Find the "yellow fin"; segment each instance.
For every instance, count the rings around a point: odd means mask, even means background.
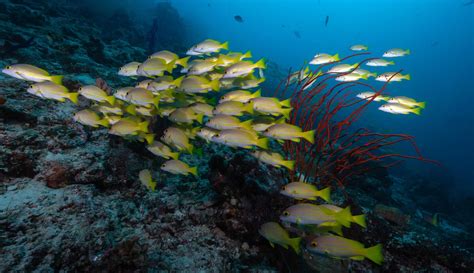
[[[382,264],[384,260],[382,250],[383,250],[382,245],[383,244],[378,244],[374,246],[369,248],[366,248],[365,250],[366,252],[365,257],[369,259],[375,263],[379,265],[381,265]]]
[[[78,97],[79,93],[68,93],[68,96],[69,100],[75,104],[79,103],[78,102]]]
[[[258,139],[256,145],[257,146],[263,149],[267,149],[268,147],[268,142],[269,142],[268,138],[260,138],[262,139]]]
[[[289,241],[289,246],[298,254],[300,253],[301,247],[300,249],[301,238],[299,237],[295,238],[291,238]]]
[[[197,167],[191,167],[189,170],[189,172],[195,176],[198,176]]]
[[[57,75],[53,76],[50,76],[50,81],[51,81],[57,84],[62,85],[62,83],[63,75]]]
[[[266,65],[264,60],[263,58],[261,59],[254,64],[254,67],[257,68],[265,69],[266,67]]]
[[[147,132],[148,132],[149,121],[145,121],[138,124],[140,125],[138,126],[140,131]]]
[[[317,191],[318,196],[320,197],[327,202],[331,202],[330,197],[331,190],[330,187],[327,187],[321,190]]]
[[[314,130],[310,130],[312,131],[301,132],[301,137],[302,137],[312,144],[314,143],[314,136],[315,132]]]
[[[107,95],[106,100],[110,105],[114,105],[115,101],[116,98],[113,96],[108,96]]]
[[[362,215],[357,215],[352,217],[352,221],[357,224],[363,227],[363,228],[367,228],[366,222],[366,218],[364,214],[360,214]]]
[[[295,165],[295,161],[293,160],[289,160],[291,161],[282,161],[281,164],[283,166],[289,169],[289,170],[293,170]]]

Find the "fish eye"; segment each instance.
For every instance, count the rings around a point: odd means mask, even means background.
[[[317,247],[317,242],[313,241],[311,244],[312,247]]]
[[[6,69],[10,69],[12,67],[10,66],[6,66]]]
[[[285,185],[284,187],[283,185],[282,190],[286,191],[287,187]]]
[[[283,214],[285,216],[289,216],[290,214],[288,211],[284,211]]]
[[[29,88],[32,89],[33,87],[33,85],[29,85]]]

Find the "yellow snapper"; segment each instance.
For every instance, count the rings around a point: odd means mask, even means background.
[[[240,61],[252,57],[252,55],[250,51],[247,52],[243,54],[239,52],[234,52],[226,54],[220,54],[218,57],[217,67],[227,67]]]
[[[362,260],[365,258],[367,258],[379,265],[383,263],[382,245],[380,244],[376,245],[372,247],[366,248],[362,243],[339,236],[333,235],[324,235],[316,238],[308,242],[306,248],[311,252],[317,254],[327,255],[331,257],[338,258],[347,258],[355,260]]]
[[[180,151],[183,150],[187,151],[192,154],[193,149],[193,145],[189,143],[189,138],[182,129],[175,127],[170,127],[164,130],[161,140],[170,146],[174,147]]]
[[[275,118],[267,116],[257,116],[252,122],[252,129],[258,132],[263,132],[274,124],[285,123],[287,118],[283,117],[277,120]]]
[[[417,115],[420,115],[421,113],[421,109],[423,108],[412,108],[408,106],[402,104],[396,103],[388,103],[379,107],[378,109],[385,112],[393,114],[408,114],[413,113]]]
[[[148,131],[149,122],[147,121],[143,121],[143,122],[136,120],[128,118],[122,118],[121,120],[116,123],[110,128],[109,133],[112,134],[121,136],[134,135],[138,135],[139,132],[143,132],[147,133]]]
[[[203,114],[197,113],[194,112],[192,108],[178,108],[171,112],[168,118],[170,120],[173,122],[177,123],[188,124],[192,124],[194,120],[198,122],[198,123],[202,123],[203,119]]]
[[[389,99],[388,98],[388,103],[393,103],[405,105],[409,107],[419,107],[423,109],[426,107],[426,102],[418,102],[415,100],[411,98],[403,96],[396,96],[398,97],[393,97]]]
[[[367,51],[368,49],[368,47],[364,45],[358,44],[356,45],[354,45],[349,48],[353,51]]]
[[[73,120],[85,125],[95,127],[95,128],[99,127],[99,125],[106,127],[110,126],[109,125],[109,123],[106,118],[102,119],[101,119],[97,113],[93,111],[88,109],[85,109],[78,112],[74,114]]]
[[[146,147],[149,151],[155,155],[162,157],[165,159],[170,159],[170,158],[174,159],[178,159],[179,157],[179,153],[174,153],[168,146],[163,143],[159,141],[154,141],[154,142]]]
[[[204,128],[200,128],[196,135],[203,139],[209,142],[212,140],[212,136],[213,137],[219,133],[219,131],[208,127],[202,127]]]
[[[398,48],[393,48],[395,49],[391,49],[385,52],[384,51],[383,57],[389,57],[387,58],[396,57],[400,57],[411,54],[409,49],[405,50]]]
[[[339,54],[331,55],[325,53],[321,53],[316,55],[315,55],[313,59],[309,62],[309,64],[316,65],[326,64],[329,63],[340,61]]]
[[[138,132],[137,137],[138,135],[138,140],[141,142],[147,141],[146,142],[149,144],[153,143],[155,135],[151,133],[149,134],[142,132]]]
[[[223,144],[231,147],[252,148],[254,145],[263,149],[268,149],[268,138],[258,138],[256,132],[251,131],[244,129],[238,128],[240,129],[228,129],[220,131],[219,133],[213,136],[211,140],[214,142]]]
[[[170,160],[165,162],[161,165],[161,169],[165,171],[169,172],[173,174],[179,174],[187,176],[191,173],[195,176],[198,176],[197,169],[197,167],[191,167],[187,164],[179,160]]]
[[[79,94],[84,97],[97,102],[107,102],[111,105],[114,105],[115,101],[116,98],[113,96],[109,96],[105,91],[94,85],[87,85],[79,88],[78,91]]]
[[[311,200],[316,200],[318,196],[325,201],[330,202],[330,186],[320,190],[318,190],[316,186],[308,183],[300,182],[292,182],[282,187],[280,193],[286,196],[299,200],[304,200],[302,199]]]
[[[180,86],[181,82],[184,78],[184,76],[182,76],[176,79],[174,79],[170,76],[163,76],[158,78],[153,81],[149,82],[146,88],[147,89],[151,91],[156,92],[164,91],[168,89],[174,89]]]
[[[274,152],[265,151],[261,151],[257,150],[252,152],[251,155],[258,159],[258,160],[267,164],[269,164],[276,167],[280,167],[282,166],[290,170],[293,170],[295,165],[295,161],[293,160],[285,160],[281,154]]]
[[[220,130],[229,129],[244,128],[250,130],[251,130],[251,124],[252,120],[247,120],[249,121],[242,122],[237,118],[233,116],[225,115],[215,115],[206,123],[206,127],[207,126],[214,129]]]
[[[379,101],[386,101],[390,98],[385,96],[384,96],[380,94],[378,95],[374,98],[373,97],[377,94],[374,92],[366,91],[368,92],[362,92],[356,95],[356,97],[361,98],[359,99],[370,100],[373,98],[373,102],[374,101],[378,102]]]
[[[350,206],[337,213],[331,213],[328,209],[320,207],[316,205],[307,203],[299,203],[288,208],[284,211],[280,217],[281,221],[303,225],[318,225],[329,222],[333,223],[336,222],[346,227],[350,227],[350,224],[352,220],[352,215],[350,211]]]
[[[213,70],[214,68],[218,63],[215,61],[208,59],[204,59],[206,60],[197,60],[189,67],[188,71],[188,75],[201,75],[209,72]]]
[[[346,73],[350,71],[355,69],[355,68],[360,64],[356,63],[352,65],[348,64],[339,64],[332,67],[326,72],[328,73]]]
[[[27,90],[28,93],[35,95],[42,98],[51,99],[58,101],[63,102],[67,99],[76,104],[78,103],[78,93],[70,93],[67,88],[61,85],[49,81],[45,81],[30,85]]]
[[[118,90],[113,94],[114,97],[119,99],[123,101],[127,101],[126,95],[127,97],[128,92],[129,92],[135,87],[123,87],[123,88],[116,89]]]
[[[193,75],[185,77],[182,81],[181,84],[178,90],[183,91],[183,92],[192,94],[195,93],[206,93],[211,90],[218,91],[219,89],[219,81],[218,79],[210,81],[203,77]]]
[[[163,75],[165,71],[169,73],[171,73],[174,67],[174,63],[167,63],[163,60],[158,58],[149,58],[138,67],[137,74],[140,76],[145,76],[150,77],[157,76],[161,76]]]
[[[359,225],[364,228],[366,228],[367,227],[366,222],[366,218],[364,214],[360,214],[362,215],[353,215],[350,221]],[[323,204],[318,206],[323,210],[325,209],[329,210],[325,212],[330,213],[338,213],[343,210],[343,208],[330,204]]]
[[[98,111],[105,115],[109,114],[118,115],[123,115],[122,105],[118,103],[117,103],[119,101],[116,101],[116,102],[113,106],[111,106],[107,104],[100,104],[92,107],[94,111],[95,110]]]
[[[266,67],[265,63],[263,59],[262,59],[254,63],[250,61],[240,61],[232,65],[226,69],[223,78],[234,78],[242,76],[246,76],[254,71],[254,69],[260,68],[261,69],[265,69]]]
[[[287,249],[289,245],[298,255],[300,252],[300,246],[301,238],[297,237],[298,238],[291,238],[286,230],[281,227],[278,223],[274,222],[268,222],[260,226],[259,234],[268,240],[271,246],[274,247],[274,244],[277,244]]]
[[[136,88],[142,88],[147,89],[149,84],[154,81],[151,79],[147,79],[142,81],[141,81],[136,84],[135,87]]]
[[[157,110],[159,115],[162,117],[168,117],[176,108],[177,107],[169,106],[160,106]]]
[[[377,75],[377,73],[372,73],[367,70],[359,68],[358,68],[351,73],[353,73],[361,75],[367,75],[367,77],[374,77],[374,79]]]
[[[297,126],[290,124],[284,123],[280,123],[282,124],[277,124],[273,125],[264,131],[264,135],[275,139],[284,140],[290,140],[294,142],[299,142],[301,137],[311,143],[314,143],[314,135],[315,131],[313,130],[303,132],[301,128]]]
[[[29,64],[12,64],[14,65],[9,65],[2,69],[3,73],[18,79],[29,81],[36,82],[50,81],[60,85],[62,82],[63,75],[54,75],[56,76],[50,75],[47,71]]]
[[[155,96],[152,92],[146,89],[142,88],[134,88],[128,92],[126,97],[128,102],[129,102],[136,105],[148,107],[152,105],[154,105],[157,109],[159,102],[160,98],[159,96]]]
[[[410,74],[402,75],[401,73],[393,72],[388,72],[381,74],[375,78],[375,80],[384,82],[388,82],[390,79],[390,82],[398,82],[404,80],[411,80],[411,78]]]
[[[259,85],[265,81],[265,79],[264,77],[260,78],[256,78],[253,74],[250,74],[251,77],[239,78],[237,78],[234,82],[237,86],[243,89],[249,89],[258,87]]]
[[[310,71],[309,67],[304,68],[306,69],[302,69],[291,74],[290,75],[287,80],[287,84],[293,84],[293,83],[301,81],[309,77],[311,77],[312,73]]]
[[[114,125],[115,124],[123,118],[121,116],[111,115],[106,115],[104,118],[107,120],[110,125]]]
[[[394,61],[389,61],[382,59],[373,59],[366,62],[367,67],[368,66],[377,67],[384,67],[389,65],[393,65],[395,64]]]
[[[348,74],[339,76],[335,78],[336,81],[347,82],[358,81],[356,80],[362,79],[366,80],[368,79],[368,75],[366,74],[350,73]]]
[[[215,53],[220,51],[221,49],[228,50],[228,42],[221,43],[215,40],[209,39],[204,40],[204,41],[197,44],[190,49],[188,50],[187,55],[198,55],[202,54]]]
[[[217,105],[213,112],[214,115],[218,114],[222,114],[236,116],[241,116],[244,114],[242,113],[247,113],[252,114],[253,112],[253,104],[251,103],[244,103],[236,101],[227,101]]]
[[[156,181],[153,181],[152,176],[149,170],[148,169],[144,169],[139,172],[139,179],[142,184],[148,189],[154,191],[156,187]]]
[[[283,100],[285,101],[280,101],[276,98],[270,97],[258,97],[250,100],[250,102],[252,102],[254,110],[263,113],[271,114],[276,116],[281,115],[282,115],[288,119],[292,109],[291,106],[291,99]],[[290,107],[288,108],[282,108],[284,107]]]
[[[119,69],[118,75],[125,76],[135,77],[138,76],[137,72],[138,68],[141,63],[139,62],[131,62],[126,64]]]
[[[213,115],[213,111],[214,107],[206,103],[200,102],[196,102],[192,104],[188,107],[190,108],[195,112],[201,114],[205,115],[203,116],[212,117]]]
[[[256,98],[261,96],[261,90],[257,90],[256,92],[252,93],[250,91],[242,90],[236,90],[228,93],[224,95],[220,98],[219,103],[221,103],[229,101],[235,101],[243,103],[248,103],[251,99]]]
[[[178,55],[172,52],[167,50],[163,50],[155,53],[150,56],[149,58],[157,58],[163,60],[167,64],[173,63],[175,65],[179,65],[183,67],[187,67],[187,63],[190,57],[181,58],[181,60]]]

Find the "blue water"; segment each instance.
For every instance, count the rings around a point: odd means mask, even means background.
[[[349,46],[360,43],[369,45],[369,51],[379,56],[387,49],[397,47],[411,49],[411,55],[395,59],[397,67],[412,75],[412,81],[391,84],[388,90],[389,94],[412,97],[421,101],[427,101],[427,107],[421,116],[392,115],[378,111],[376,105],[371,106],[365,117],[372,127],[388,132],[406,133],[415,136],[424,156],[441,162],[445,172],[455,180],[456,188],[474,190],[474,112],[472,104],[474,100],[473,37],[474,19],[474,5],[463,5],[469,1],[456,0],[346,1],[313,0],[287,1],[281,0],[201,1],[175,0],[170,2],[178,9],[191,32],[187,33],[190,43],[211,37],[215,39],[229,41],[232,49],[238,51],[251,50],[255,58],[264,57],[284,67],[298,68],[315,54],[321,52],[338,53],[342,56],[350,55]],[[421,175],[436,167],[429,165],[408,163],[413,164],[412,171]],[[245,22],[241,23],[234,20],[234,15],[240,15]],[[394,68],[386,68],[379,71],[389,71]],[[299,32],[300,38],[296,37],[295,31]],[[330,17],[325,27],[326,16]]]

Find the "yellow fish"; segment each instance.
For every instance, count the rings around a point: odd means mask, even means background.
[[[174,63],[173,62],[169,63],[167,63],[163,60],[158,58],[150,58],[141,64],[140,64],[137,70],[137,74],[140,76],[145,76],[150,77],[157,76],[161,76],[166,72],[171,73],[174,67]]]
[[[253,109],[256,111],[263,113],[275,115],[275,116],[282,115],[288,119],[292,109],[291,106],[291,100],[289,99],[283,101],[279,101],[277,98],[269,97],[258,97],[250,100],[253,104]],[[288,108],[283,108],[286,107]]]
[[[209,127],[218,130],[230,129],[243,128],[250,130],[251,130],[251,126],[252,120],[247,120],[249,121],[242,122],[237,118],[233,116],[225,115],[216,115],[210,119],[205,125]]]
[[[138,68],[141,63],[137,62],[131,62],[126,64],[119,69],[118,75],[125,76],[134,77],[138,76],[137,72]]]
[[[350,227],[350,224],[352,220],[352,215],[350,211],[350,206],[344,209],[337,213],[332,213],[329,209],[318,206],[313,204],[305,203],[299,203],[288,208],[284,211],[280,217],[281,221],[297,224],[306,225],[320,225],[328,222],[332,223],[336,222],[346,227]]]
[[[423,109],[426,107],[426,102],[418,102],[415,100],[411,98],[403,96],[396,96],[398,97],[393,97],[388,99],[388,103],[396,103],[408,106],[409,107],[419,107]]]
[[[198,122],[198,123],[202,123],[203,121],[203,114],[199,113],[195,113],[191,108],[178,108],[171,112],[168,118],[170,120],[173,122],[177,123],[186,124],[192,124],[194,120]]]
[[[45,82],[40,82],[30,85],[27,90],[28,93],[38,96],[42,98],[51,99],[61,102],[63,102],[67,99],[76,104],[78,103],[78,93],[70,93],[67,88],[61,85],[48,81],[43,81]]]
[[[231,147],[252,148],[254,145],[263,149],[268,149],[268,138],[258,138],[257,133],[243,129],[226,129],[213,136],[211,140],[214,142],[223,144]]]
[[[290,140],[295,142],[299,142],[301,137],[311,143],[314,143],[314,135],[315,131],[313,130],[303,132],[302,129],[297,126],[290,124],[283,123],[281,124],[277,124],[273,125],[264,131],[264,135],[275,139],[284,140]]]
[[[324,212],[331,214],[329,213],[338,213],[343,210],[343,208],[330,204],[323,204],[318,206],[323,210],[328,209]],[[362,215],[353,215],[350,221],[359,225],[364,228],[367,228],[366,222],[366,218],[364,214],[360,214]]]
[[[214,107],[206,103],[200,102],[196,102],[192,104],[188,107],[190,108],[195,112],[201,114],[205,115],[203,116],[212,117],[213,115],[213,111]]]
[[[395,49],[391,49],[385,52],[384,51],[383,57],[391,58],[394,57],[399,57],[411,54],[409,49],[405,50],[397,48],[393,48]]]
[[[310,252],[322,255],[326,255],[337,258],[347,258],[355,260],[362,260],[367,258],[377,264],[382,264],[384,259],[382,252],[382,245],[378,244],[372,247],[367,248],[359,242],[342,237],[334,235],[323,235],[325,236],[320,236],[312,240],[307,243],[307,248]]]
[[[423,108],[412,108],[408,106],[402,104],[394,103],[388,103],[379,107],[378,109],[385,112],[393,114],[408,114],[413,113],[417,115],[420,115],[421,113],[421,109]]]
[[[316,55],[315,55],[313,59],[309,62],[309,64],[316,65],[326,64],[329,63],[340,61],[339,54],[331,55],[325,53],[321,53]]]
[[[332,67],[326,72],[328,73],[346,73],[350,71],[355,69],[355,68],[360,64],[356,63],[352,65],[346,64],[339,64]]]
[[[177,90],[183,91],[183,92],[192,94],[197,93],[206,93],[211,90],[218,91],[219,89],[219,81],[218,79],[210,81],[203,77],[192,75],[193,76],[188,76],[183,79],[180,86]]]
[[[179,157],[179,153],[175,153],[166,145],[159,141],[154,141],[153,143],[147,146],[147,149],[152,153],[155,155],[162,157],[166,159],[170,159],[170,158],[174,159],[178,159]]]
[[[89,126],[96,127],[96,128],[100,125],[105,127],[109,127],[109,123],[106,119],[102,119],[93,111],[88,109],[84,109],[76,113],[75,114],[73,118],[76,121],[82,124]]]
[[[197,55],[213,53],[219,52],[221,49],[228,50],[228,42],[221,43],[215,40],[210,39],[206,39],[206,40],[197,44],[188,50],[186,54],[189,55]]]
[[[110,128],[109,133],[112,134],[121,136],[134,135],[138,135],[139,131],[147,133],[148,131],[149,122],[147,121],[139,122],[139,121],[127,118],[122,118],[121,120],[116,123]]]
[[[148,169],[144,169],[139,172],[139,177],[140,181],[144,186],[153,191],[155,191],[156,185],[157,184],[156,181],[153,181],[150,171]]]
[[[163,76],[158,78],[153,81],[149,82],[148,83],[147,87],[144,89],[147,89],[153,92],[159,92],[164,91],[170,89],[174,89],[180,86],[181,82],[184,78],[184,76],[182,76],[176,79],[174,79],[170,76]]]
[[[165,162],[161,165],[161,169],[165,171],[169,172],[173,174],[179,174],[187,176],[191,173],[195,176],[198,176],[197,169],[197,167],[191,167],[187,164],[179,160],[170,160]]]
[[[149,58],[157,58],[163,60],[167,64],[173,63],[173,64],[182,66],[183,67],[187,67],[187,63],[190,57],[181,58],[181,60],[178,55],[172,52],[167,50],[163,50],[155,53],[150,56]]]
[[[235,101],[243,103],[248,103],[251,99],[256,98],[261,96],[261,90],[257,90],[256,92],[252,93],[248,91],[244,90],[236,90],[228,93],[224,95],[220,98],[219,103],[221,103],[229,101]]]
[[[86,85],[88,86],[83,86],[78,89],[78,93],[82,96],[88,99],[98,102],[107,102],[111,105],[115,105],[115,99],[117,99],[113,96],[109,96],[105,91],[94,85]]]
[[[392,83],[393,81],[398,82],[404,80],[411,80],[411,78],[410,74],[402,75],[401,73],[393,72],[386,72],[388,73],[384,73],[376,77],[375,80],[384,82],[388,82],[390,80]]]
[[[189,142],[189,138],[182,129],[175,127],[169,127],[163,132],[163,136],[160,139],[170,146],[174,147],[180,151],[183,150],[187,151],[190,153],[194,152],[193,151],[193,145]]]
[[[61,75],[54,75],[56,76],[51,75],[46,71],[40,68],[27,64],[16,64],[12,65],[9,65],[2,69],[3,73],[18,79],[29,81],[37,82],[50,81],[55,83],[61,85],[63,76]]]
[[[284,229],[276,222],[269,222],[262,225],[259,230],[260,235],[267,239],[273,248],[275,243],[287,249],[289,245],[298,255],[300,252],[300,246],[301,238],[297,237],[298,238],[290,238],[288,232]]]
[[[129,102],[136,105],[148,107],[152,105],[154,105],[157,109],[160,100],[160,96],[155,96],[152,92],[146,89],[142,88],[134,88],[128,92],[126,97],[128,102]]]
[[[285,160],[281,154],[273,152],[263,151],[255,151],[250,154],[255,157],[260,161],[273,166],[277,167],[281,167],[281,166],[285,167],[290,170],[293,170],[295,165],[295,161],[293,160]]]
[[[265,59],[262,59],[254,63],[250,61],[240,61],[232,65],[226,69],[223,78],[234,78],[242,76],[245,76],[250,74],[253,73],[254,69],[265,69],[266,67],[264,60]]]
[[[292,182],[282,187],[284,188],[279,192],[282,194],[298,200],[306,199],[307,200],[316,200],[318,196],[325,201],[330,202],[330,186],[320,190],[318,190],[316,186],[308,183],[300,182]]]
[[[353,51],[367,51],[368,49],[368,47],[364,45],[358,44],[356,45],[354,45],[349,48]]]
[[[214,115],[221,114],[223,114],[235,116],[241,116],[245,113],[253,114],[253,104],[251,103],[244,103],[236,101],[227,101],[217,105],[213,112]]]

